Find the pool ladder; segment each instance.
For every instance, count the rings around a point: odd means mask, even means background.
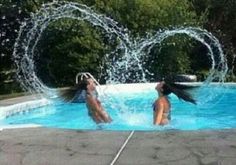
[[[79,72],[76,76],[76,84],[80,83],[78,82],[82,80],[83,80],[84,76],[86,78],[91,78],[97,86],[96,91],[98,94],[104,96],[102,97],[111,98],[105,93],[104,92],[101,87],[101,86],[97,80],[88,72]],[[80,76],[80,80],[79,78]]]
[[[96,85],[100,86],[99,82],[88,72],[81,72],[77,74],[76,77],[76,84],[80,83],[79,82],[79,77],[80,75],[80,80],[83,80],[84,76],[86,78],[90,78],[94,81]]]

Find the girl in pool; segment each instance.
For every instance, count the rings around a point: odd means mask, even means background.
[[[153,104],[153,124],[158,125],[164,125],[168,124],[171,119],[171,110],[170,112],[171,107],[170,100],[169,102],[168,96],[170,93],[174,93],[179,99],[183,99],[185,101],[190,102],[194,104],[196,104],[196,102],[192,97],[190,94],[185,91],[186,89],[193,88],[192,86],[183,85],[181,84],[177,84],[172,82],[166,81],[160,81],[155,88],[156,89],[158,93],[158,97],[154,103]]]
[[[101,104],[101,103],[98,99],[97,91],[96,90],[96,86],[94,82],[91,78],[87,78],[82,80],[74,87],[68,89],[62,92],[61,91],[61,96],[67,101],[73,102],[77,92],[81,93],[84,89],[85,93],[85,100],[87,107],[88,111],[88,115],[98,124],[99,123],[110,123],[112,120],[110,116],[108,114],[104,109]]]

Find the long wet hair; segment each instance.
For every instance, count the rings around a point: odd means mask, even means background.
[[[84,79],[82,80],[77,84],[74,86],[70,87],[67,89],[63,90],[59,92],[59,95],[64,101],[69,102],[73,101],[75,97],[78,92],[81,93],[84,89],[86,92],[88,83],[87,79]]]
[[[195,99],[193,97],[189,92],[188,90],[191,89],[196,88],[195,86],[191,86],[177,83],[176,84],[172,78],[166,78],[162,81],[164,81],[163,88],[162,86],[163,92],[162,90],[163,95],[169,95],[171,93],[175,94],[178,98],[191,103],[196,104],[197,104]]]

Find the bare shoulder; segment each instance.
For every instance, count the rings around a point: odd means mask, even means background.
[[[165,105],[170,106],[170,102],[169,102],[168,98],[164,97],[162,97],[158,99],[157,102],[158,105],[164,105],[167,106]]]
[[[164,104],[164,100],[163,102],[162,98],[158,98],[155,102],[155,104],[157,108],[158,109],[160,109]]]
[[[161,97],[157,99],[157,102],[161,104],[165,102],[167,100],[163,97]]]

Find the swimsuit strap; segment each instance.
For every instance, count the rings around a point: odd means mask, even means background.
[[[152,104],[153,110],[154,111],[156,111],[156,107],[155,102]]]

